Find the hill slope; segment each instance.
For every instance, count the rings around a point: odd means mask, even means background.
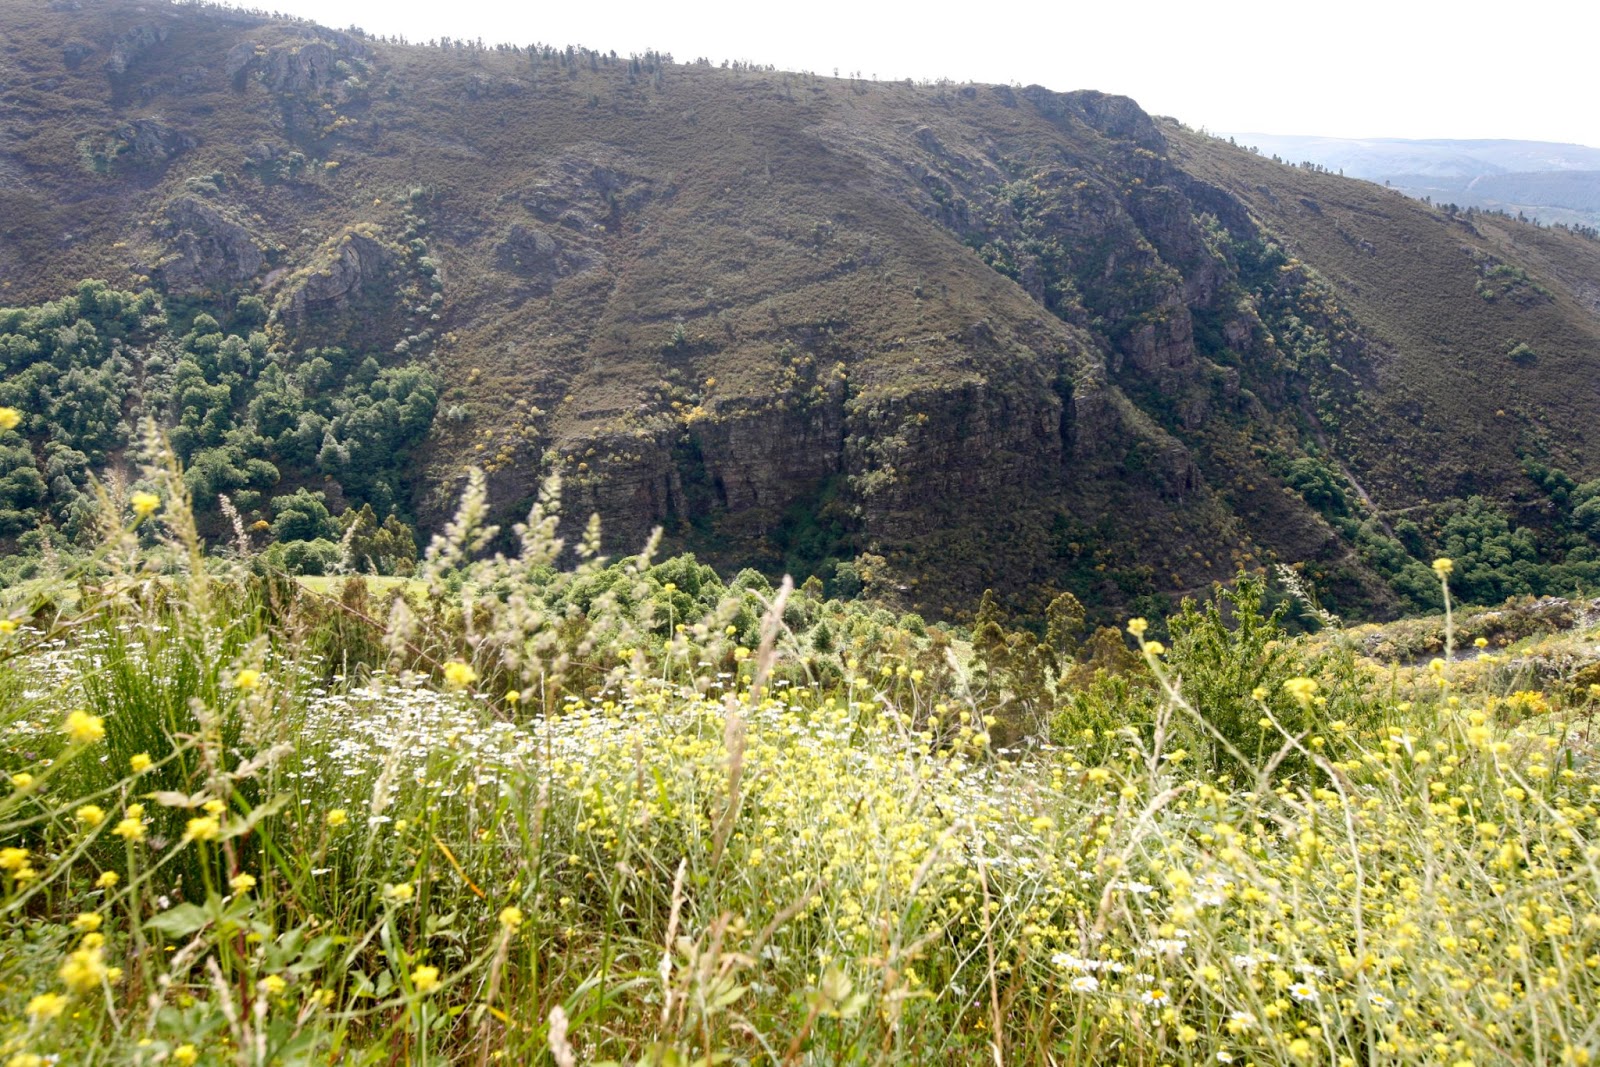
[[[89,277],[160,294],[161,318],[110,330],[119,359],[108,405],[193,428],[184,450],[282,536],[270,498],[300,487],[438,524],[469,460],[485,466],[496,510],[518,516],[551,466],[564,470],[571,512],[599,510],[610,550],[632,550],[652,525],[723,566],[812,573],[934,615],[953,611],[991,584],[1018,610],[1034,612],[1063,587],[1104,608],[1159,611],[1169,597],[1274,559],[1298,562],[1338,606],[1381,616],[1427,596],[1431,553],[1512,553],[1514,592],[1593,577],[1581,508],[1600,467],[1593,374],[1600,333],[1600,244],[1481,215],[1456,219],[1371,185],[1278,165],[1146,115],[1131,101],[1090,92],[869,83],[545,48],[407,47],[231,11],[134,3],[58,4],[21,0],[0,13],[0,301],[36,308]],[[13,320],[1,402],[48,407],[71,360],[102,366],[60,339],[57,318],[94,319],[81,303]],[[12,465],[33,462],[49,487],[52,441],[114,470],[130,435],[87,449],[61,421],[34,420]],[[28,506],[64,523],[54,487]]]

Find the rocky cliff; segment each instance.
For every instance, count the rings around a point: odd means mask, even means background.
[[[0,300],[42,300],[91,275],[197,302],[261,298],[275,347],[339,344],[393,362],[423,361],[447,383],[444,408],[416,462],[407,511],[429,526],[445,515],[467,462],[484,466],[501,513],[516,516],[552,466],[566,472],[569,502],[601,513],[612,550],[635,547],[654,525],[720,564],[829,575],[860,554],[884,558],[877,592],[932,615],[950,611],[992,584],[1025,611],[1063,587],[1099,604],[1151,608],[1246,566],[1296,562],[1334,602],[1379,615],[1404,605],[1402,572],[1443,538],[1450,501],[1478,494],[1539,534],[1555,560],[1573,548],[1527,464],[1558,467],[1579,481],[1600,474],[1593,382],[1600,248],[1579,236],[1486,216],[1452,217],[1374,186],[1275,164],[1099,93],[841,80],[541,47],[411,47],[235,12],[157,3],[17,1],[0,14],[11,47],[0,61]],[[1536,367],[1508,360],[1517,343],[1536,355]],[[1395,523],[1418,519],[1416,543]]]

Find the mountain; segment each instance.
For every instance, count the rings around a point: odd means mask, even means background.
[[[1451,140],[1361,139],[1243,133],[1225,136],[1240,144],[1293,163],[1309,162],[1349,176],[1386,184],[1414,197],[1441,203],[1523,215],[1546,222],[1591,227],[1600,226],[1600,149],[1571,144],[1510,140]]]
[[[455,504],[466,463],[482,465],[496,515],[515,522],[552,468],[562,471],[568,515],[601,514],[607,551],[635,551],[652,527],[721,568],[810,574],[935,617],[958,614],[991,586],[1014,611],[1035,615],[1062,588],[1103,612],[1157,611],[1240,568],[1292,562],[1335,608],[1378,617],[1431,601],[1433,554],[1455,554],[1470,596],[1567,588],[1599,577],[1585,506],[1600,493],[1595,372],[1600,343],[1600,245],[1580,234],[1477,213],[1447,213],[1372,184],[1275,162],[1097,92],[872,82],[539,46],[407,45],[229,9],[128,0],[13,0],[0,20],[0,301],[0,400],[28,417],[0,446],[0,533],[26,549],[43,521],[66,540],[81,526],[90,472],[127,479],[140,416],[167,426],[205,508],[225,490],[249,536],[294,545],[308,567],[339,533],[328,515],[358,504],[437,530]],[[211,534],[230,537],[227,513],[211,508]]]

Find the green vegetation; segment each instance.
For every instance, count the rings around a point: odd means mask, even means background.
[[[566,569],[553,480],[517,531],[518,554],[494,556],[481,475],[410,579],[284,580],[247,556],[207,557],[187,504],[187,478],[171,464],[145,468],[130,520],[101,516],[95,593],[74,602],[60,577],[9,598],[0,640],[0,1053],[9,1065],[121,1063],[761,1062],[1256,1063],[1587,1061],[1596,1053],[1596,793],[1587,725],[1600,698],[1600,665],[1570,666],[1593,630],[1518,637],[1516,612],[1448,617],[1441,657],[1422,667],[1383,667],[1327,614],[1320,635],[1292,637],[1255,578],[1165,622],[1091,633],[1074,597],[1053,600],[1043,636],[1009,630],[994,598],[984,598],[970,642],[948,630],[741,573],[727,584],[692,557],[599,559],[593,527]],[[283,515],[326,523],[309,494]],[[1501,646],[1452,663],[1454,641]]]
[[[338,544],[344,532],[327,507],[329,493],[360,512],[364,538],[358,569],[390,570],[416,554],[395,514],[408,515],[412,498],[404,483],[410,450],[429,432],[437,402],[435,378],[423,367],[402,363],[388,366],[332,346],[298,351],[272,345],[262,330],[264,310],[255,298],[240,299],[226,329],[206,311],[175,319],[154,291],[124,292],[90,280],[68,297],[29,308],[0,308],[0,406],[30,414],[0,435],[0,535],[17,547],[36,548],[46,541],[62,552],[96,541],[94,480],[124,472],[143,446],[136,428],[146,418],[160,424],[181,462],[202,530],[222,540],[270,530],[280,561],[316,574],[342,557]]]

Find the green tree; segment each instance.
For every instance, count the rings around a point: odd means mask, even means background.
[[[300,488],[293,494],[276,498],[271,502],[274,518],[271,525],[272,534],[280,542],[327,540],[337,540],[342,533],[326,506],[324,494]]]

